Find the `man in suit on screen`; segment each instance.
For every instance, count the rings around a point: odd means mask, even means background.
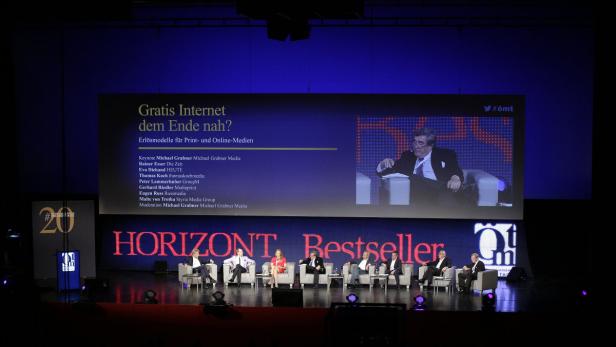
[[[400,173],[408,176],[411,181],[411,204],[425,206],[435,205],[442,206],[452,206],[458,204],[457,192],[461,190],[464,178],[462,170],[459,166],[456,153],[452,150],[436,147],[436,135],[431,128],[422,128],[413,132],[414,139],[412,143],[412,151],[404,151],[397,161],[390,158],[383,159],[377,166],[377,175],[381,177],[394,173]]]

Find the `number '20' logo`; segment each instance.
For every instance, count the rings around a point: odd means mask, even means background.
[[[45,224],[39,233],[44,234],[53,234],[59,231],[62,233],[68,233],[72,231],[74,227],[75,221],[75,215],[70,207],[61,207],[57,212],[51,207],[43,207],[39,212],[39,216],[43,216]],[[63,221],[63,218],[66,218],[66,221]]]

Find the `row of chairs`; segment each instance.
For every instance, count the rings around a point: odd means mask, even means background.
[[[462,272],[462,268],[457,268],[454,266],[449,268],[440,276],[434,276],[432,284],[435,292],[439,288],[445,288],[446,292],[449,292],[450,290],[459,289],[457,285],[458,274]],[[498,270],[486,270],[477,273],[477,279],[471,283],[471,290],[474,290],[482,292],[485,290],[492,290],[494,293],[498,284]],[[425,265],[419,268],[418,278],[422,278],[427,268]],[[427,286],[427,282],[419,283],[420,289],[422,289]]]
[[[471,289],[479,291],[490,290],[495,291],[498,283],[498,270],[487,270],[478,273],[477,280],[473,281]],[[453,267],[448,269],[442,276],[435,276],[432,285],[435,291],[439,288],[444,288],[448,292],[456,287],[457,278],[462,269]],[[192,266],[181,263],[178,266],[178,278],[181,284],[190,285],[200,283],[201,279],[187,275],[192,274]],[[286,272],[278,275],[278,283],[292,287],[295,281],[295,270],[296,264],[288,262]],[[413,264],[404,263],[399,279],[401,286],[406,286],[407,290],[411,288],[414,269]],[[255,285],[257,277],[255,264],[251,264],[245,273],[241,275],[240,283]],[[325,263],[325,274],[319,275],[318,283],[329,287],[332,279],[330,275],[334,273],[334,263]],[[306,272],[306,265],[302,263],[299,267],[299,282],[302,288],[307,284],[313,284],[314,275]],[[359,275],[359,285],[369,285],[372,289],[374,278],[369,277],[375,273],[375,267],[369,267],[368,274]],[[342,269],[343,286],[347,287],[350,283],[351,277],[350,266],[346,263]],[[223,264],[223,284],[228,287],[228,282],[232,275],[232,270],[230,264]],[[271,274],[270,263],[266,262],[262,265],[261,274]],[[213,277],[218,275],[218,268],[216,264],[207,264]],[[421,266],[418,270],[418,278],[422,278],[427,267]],[[389,276],[387,285],[395,285],[395,276]],[[379,270],[381,274],[386,273],[386,264],[381,264]],[[426,287],[428,283],[419,283],[422,290]],[[382,287],[385,283],[385,279],[380,279],[379,283]]]
[[[435,292],[439,288],[445,288],[446,293],[457,288],[457,278],[462,269],[454,267],[448,268],[442,276],[435,276],[432,282],[432,286]],[[472,282],[471,289],[483,292],[485,290],[491,290],[494,292],[498,284],[498,270],[487,270],[478,273],[477,279]],[[413,264],[403,264],[403,271],[399,278],[400,284],[410,289],[414,269]],[[374,274],[375,268],[370,266],[367,274],[363,274],[359,276],[359,284],[368,285],[372,287],[373,284],[370,276]],[[344,286],[351,285],[350,281],[351,275],[349,265],[343,266]],[[428,266],[420,266],[418,270],[418,279],[423,277]],[[390,275],[388,281],[388,285],[395,285],[395,277]],[[427,281],[418,284],[421,290],[428,286]],[[378,273],[385,273],[386,269],[382,263]],[[382,286],[385,282],[381,281]]]

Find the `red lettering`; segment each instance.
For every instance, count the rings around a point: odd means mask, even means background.
[[[365,244],[362,240],[360,235],[360,238],[359,236],[356,243],[357,249],[357,253],[355,259],[357,259],[361,258],[362,253],[361,250],[362,245]]]
[[[249,257],[253,257],[254,239],[254,233],[249,233],[248,235],[250,239],[250,247],[247,246],[237,233],[233,233],[233,240],[234,248],[237,249],[238,247],[238,243],[244,251],[245,255]]]
[[[130,247],[130,251],[125,255],[131,255],[129,256],[136,255],[134,251],[134,236],[137,232],[129,232],[125,233],[129,235],[129,241],[120,241],[120,237],[122,233],[122,231],[113,231],[113,232],[115,236],[115,252],[112,254],[116,256],[123,255],[120,250],[120,245],[123,244],[128,244]]]
[[[381,259],[388,259],[385,254],[387,253],[391,253],[396,250],[396,245],[392,242],[384,242],[381,247],[381,249],[380,253]]]
[[[319,254],[323,254],[323,250],[319,247],[322,243],[322,238],[320,235],[316,234],[303,234],[305,241],[305,255],[306,259],[309,255],[309,254],[312,249],[316,250]],[[315,238],[318,242],[314,245],[311,244],[310,241],[311,238]]]
[[[329,252],[336,252],[336,253],[340,252],[340,244],[337,242],[333,241],[327,243],[324,248],[324,253],[323,257],[327,259],[330,259]]]
[[[194,236],[199,235],[201,236],[195,245],[193,249],[200,249],[201,246],[208,234],[209,233],[197,232],[192,232],[194,233],[190,233],[190,239],[192,240]],[[209,256],[209,252],[206,248],[206,250],[204,250],[203,255],[204,256],[206,257]],[[211,249],[211,240],[210,243],[210,248],[208,249]],[[192,254],[192,249],[190,251]]]
[[[438,250],[439,248],[444,249],[445,247],[444,243],[434,243],[432,244],[433,252],[433,260],[437,259],[437,255],[439,250]]]
[[[140,232],[128,231],[113,231],[115,246],[114,256],[134,255],[171,257],[188,256],[193,249],[199,249],[205,256],[220,257],[230,256],[235,248],[242,248],[247,256],[252,257],[271,258],[272,241],[278,241],[277,234],[273,233],[249,233],[244,236],[240,233],[217,232],[210,235],[205,232],[174,232],[170,231],[160,232],[144,231]],[[322,235],[315,233],[301,234],[304,238],[304,256],[309,256],[310,251],[317,251],[322,257],[329,259],[344,255],[349,258],[361,258],[363,250],[367,252],[377,261],[382,261],[388,258],[393,251],[397,250],[402,261],[410,263],[422,263],[426,261],[437,259],[438,251],[445,248],[445,243],[431,243],[423,242],[414,244],[412,233],[395,233],[395,238],[388,242],[372,241],[366,242],[360,236],[355,240],[337,240],[325,241]],[[191,248],[192,241],[186,242],[194,239],[195,245]],[[257,240],[257,249],[255,249],[255,240]],[[261,241],[263,252],[259,247]]]
[[[370,242],[366,243],[366,251],[367,251],[374,256],[375,260],[376,261],[380,261],[381,258],[378,252],[375,248],[378,248],[378,243],[376,242]],[[370,247],[373,246],[374,248]]]
[[[173,247],[173,243],[175,243],[176,239],[176,234],[171,232],[161,232],[160,235],[160,256],[167,256],[166,252],[165,251],[165,247],[168,247],[171,252],[172,256],[177,256],[181,255],[177,253]],[[167,241],[165,240],[165,236],[169,236],[171,240]]]
[[[435,259],[436,258],[431,259],[427,259],[425,260],[420,257],[421,254],[428,254],[431,252],[429,243],[418,243],[415,249],[414,256],[417,262],[422,263],[431,260]],[[421,248],[425,249],[422,252]]]
[[[264,253],[262,257],[265,258],[270,258],[271,256],[269,252],[269,238],[271,237],[274,239],[272,240],[277,240],[277,234],[257,234],[256,237],[257,240],[262,237],[264,238]]]
[[[152,232],[141,232],[137,234],[136,241],[136,245],[137,251],[140,255],[151,256],[152,256],[158,253],[159,247],[159,241],[156,233]],[[149,235],[151,236],[154,243],[154,245],[151,252],[149,253],[144,252],[141,247],[141,238],[145,235]]]
[[[185,232],[180,232],[181,246],[181,255],[184,256],[190,256],[190,254],[186,253],[186,237],[187,233]]]
[[[406,234],[407,242],[407,262],[411,263],[412,265],[414,262],[412,256],[412,234],[410,233],[408,234]]]
[[[351,247],[353,247],[353,242],[343,242],[341,246],[343,252],[347,254],[353,259],[355,256],[355,254],[352,249],[346,248],[347,245]],[[358,253],[359,255],[359,250]]]
[[[230,255],[232,251],[232,240],[230,236],[226,233],[212,233],[209,239],[209,249],[211,253],[212,256],[219,257],[226,257]],[[223,253],[216,253],[214,250],[214,242],[215,238],[220,235],[224,237],[226,240],[226,251]]]
[[[398,255],[403,263],[404,262],[405,262],[404,258],[404,254],[403,249],[404,249],[403,244],[403,235],[401,234],[396,234],[397,236],[399,245],[398,246]]]

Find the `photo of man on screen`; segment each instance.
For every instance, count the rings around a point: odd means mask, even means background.
[[[457,155],[453,150],[436,147],[436,134],[432,129],[424,127],[413,132],[412,150],[402,152],[398,160],[387,158],[383,159],[377,166],[377,175],[382,178],[392,174],[402,174],[408,176],[411,181],[411,204],[418,206],[455,206],[460,204],[459,193],[463,187],[464,177],[462,170],[458,164]]]

